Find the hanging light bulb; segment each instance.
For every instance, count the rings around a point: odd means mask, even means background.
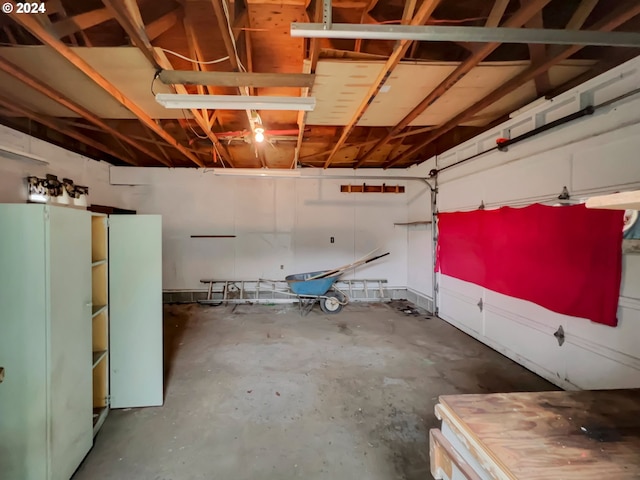
[[[255,133],[254,136],[255,141],[259,143],[263,142],[265,138],[264,133],[264,128],[260,127],[256,127],[254,130]]]

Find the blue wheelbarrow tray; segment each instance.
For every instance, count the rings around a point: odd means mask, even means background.
[[[318,271],[312,272],[291,275],[284,277],[291,289],[291,291],[297,295],[320,296],[325,295],[331,288],[338,279],[340,275],[336,275],[312,280],[307,280],[307,279],[324,273],[328,271]]]

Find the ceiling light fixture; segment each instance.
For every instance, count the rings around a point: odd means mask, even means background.
[[[328,28],[322,23],[295,23],[291,23],[290,32],[292,37],[376,40],[405,40],[438,42],[447,41],[460,42],[541,44],[640,47],[640,32],[614,32],[549,29],[507,28],[502,27],[444,26],[383,25],[333,24]]]
[[[313,97],[288,97],[266,96],[215,95],[197,94],[156,94],[155,98],[158,103],[168,109],[200,109],[243,110],[279,110],[310,111],[314,110],[317,100]]]
[[[254,137],[255,141],[259,143],[263,142],[265,138],[264,133],[264,128],[259,126],[256,126],[254,130],[255,134]]]

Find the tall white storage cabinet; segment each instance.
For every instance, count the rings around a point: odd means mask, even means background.
[[[68,480],[91,448],[93,437],[106,418],[110,408],[158,406],[163,404],[163,376],[161,216],[132,215],[105,217],[82,210],[41,205],[0,205],[0,364],[5,378],[0,377],[0,480]]]
[[[4,370],[4,378],[0,386],[0,477],[4,480],[68,480],[92,446],[91,285],[91,218],[89,212],[34,204],[30,205],[0,205],[0,365]]]

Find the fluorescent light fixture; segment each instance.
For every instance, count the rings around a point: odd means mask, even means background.
[[[215,176],[246,177],[266,177],[283,178],[300,177],[302,172],[298,169],[266,169],[234,168],[227,168],[225,169],[216,168],[206,171],[212,171]]]
[[[4,146],[0,145],[0,157],[8,158],[8,159],[21,161],[42,165],[49,165],[49,162],[42,158],[36,155],[18,150],[11,147]]]
[[[310,111],[314,110],[317,100],[313,97],[287,97],[265,96],[210,95],[202,94],[156,94],[156,101],[161,105],[169,109],[210,109],[233,110],[279,110]]]
[[[386,25],[334,24],[329,28],[323,23],[294,23],[290,26],[291,37],[345,39],[398,40],[427,41],[438,42],[446,41],[461,42],[546,44],[633,47],[640,47],[640,32],[611,32],[580,30],[511,28],[498,27],[438,26]]]

